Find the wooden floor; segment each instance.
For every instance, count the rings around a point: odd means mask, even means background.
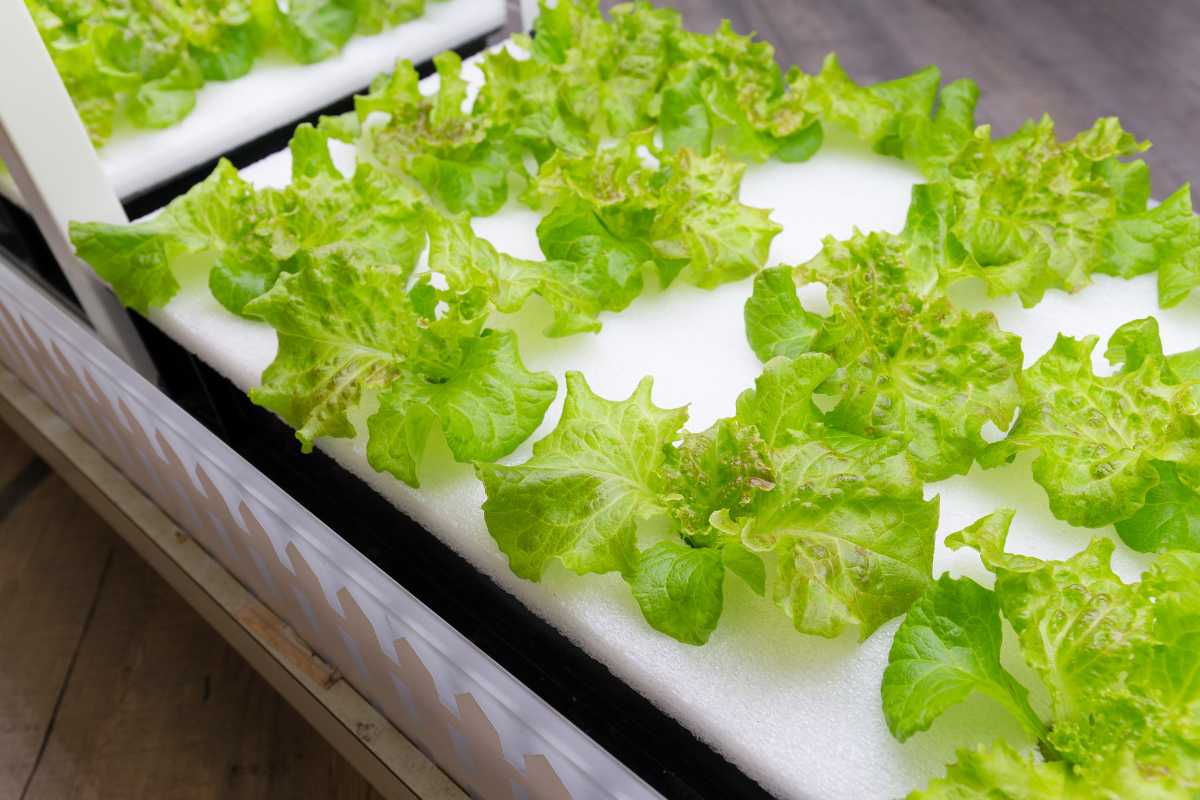
[[[0,425],[0,798],[19,800],[74,798],[376,798],[369,785],[110,529],[7,428]]]
[[[294,798],[363,798],[375,796],[362,779],[7,429],[0,428],[0,798]],[[1113,0],[970,0],[685,0],[677,4],[692,28],[708,31],[725,16],[741,31],[756,30],[777,47],[782,62],[816,70],[824,53],[836,49],[853,75],[868,82],[892,77],[935,62],[947,77],[973,76],[983,85],[980,117],[1003,131],[1050,110],[1065,133],[1073,133],[1098,116],[1117,113],[1133,131],[1156,142],[1150,160],[1159,198],[1200,173],[1200,153],[1191,130],[1200,116],[1200,3],[1188,0],[1148,3]]]

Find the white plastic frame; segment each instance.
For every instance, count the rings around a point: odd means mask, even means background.
[[[66,228],[72,218],[123,224],[128,221],[122,206],[105,177],[85,129],[39,35],[25,4],[16,0],[0,3],[0,76],[4,76],[0,100],[0,159],[7,165],[30,212],[101,341],[144,376],[154,380],[155,369],[130,320],[110,289],[73,254]]]

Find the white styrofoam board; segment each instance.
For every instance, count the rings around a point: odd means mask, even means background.
[[[953,760],[955,748],[1002,737],[1014,743],[1030,742],[992,701],[975,696],[902,745],[890,736],[882,718],[878,686],[898,619],[884,626],[862,645],[851,632],[833,641],[799,635],[780,611],[731,578],[722,622],[705,647],[682,645],[648,628],[622,580],[615,575],[578,577],[555,565],[538,585],[515,578],[486,530],[480,508],[485,493],[468,466],[454,463],[439,435],[421,467],[423,487],[416,491],[368,467],[364,435],[355,440],[321,440],[317,445],[647,697],[780,797],[831,798],[894,797],[928,781]],[[734,410],[734,400],[761,369],[745,341],[741,311],[752,285],[746,280],[705,292],[679,281],[666,292],[652,287],[621,314],[605,314],[601,333],[548,341],[539,334],[549,314],[535,298],[525,312],[496,322],[517,329],[526,365],[562,376],[567,369],[582,370],[595,391],[609,398],[626,398],[643,375],[655,376],[654,401],[662,407],[690,404],[689,429],[698,431]],[[768,264],[796,264],[816,254],[823,235],[848,236],[853,229],[898,231],[903,225],[911,185],[920,179],[907,165],[845,142],[831,141],[808,163],[796,165],[773,163],[748,168],[742,189],[742,202],[768,208],[784,230],[773,242]],[[1015,298],[987,299],[978,285],[962,284],[952,291],[961,306],[995,311],[1002,327],[1021,336],[1027,365],[1048,349],[1057,333],[1109,335],[1119,324],[1137,317],[1157,315],[1168,352],[1200,345],[1200,298],[1166,311],[1158,309],[1153,274],[1126,281],[1097,275],[1094,285],[1073,296],[1053,291],[1035,309],[1023,309]],[[1082,548],[1094,534],[1116,538],[1111,528],[1095,531],[1073,528],[1051,517],[1043,491],[1031,479],[1028,455],[1007,467],[930,484],[925,493],[942,497],[935,575],[945,570],[990,584],[990,578],[970,552],[952,553],[940,544],[945,535],[1001,506],[1018,508],[1009,548],[1046,558],[1064,558]],[[270,327],[235,317],[220,307],[206,289],[204,275],[190,275],[178,297],[150,317],[159,327],[245,390],[255,385],[277,349]],[[512,202],[496,216],[474,221],[475,229],[504,252],[540,259],[535,231],[538,215]],[[242,171],[258,185],[284,185],[290,177],[286,150]],[[553,429],[561,411],[562,390],[538,432],[504,462],[517,463],[529,457],[531,443]],[[1149,561],[1118,543],[1115,566],[1125,578],[1134,579]],[[804,287],[800,297],[814,311],[824,307],[820,287]],[[1028,675],[1010,647],[1005,659],[1018,677]],[[363,432],[372,401],[368,400],[354,420]],[[1099,346],[1094,360],[1105,370]]]
[[[425,15],[374,35],[353,37],[337,56],[308,66],[296,63],[277,50],[267,50],[246,76],[227,82],[207,82],[198,92],[195,110],[179,123],[163,130],[148,130],[120,124],[110,139],[98,150],[104,170],[119,198],[132,197],[255,138],[365,88],[376,74],[391,70],[398,58],[407,58],[415,64],[502,27],[506,17],[505,0],[427,0]],[[8,172],[0,169],[0,192],[19,205],[20,201]]]

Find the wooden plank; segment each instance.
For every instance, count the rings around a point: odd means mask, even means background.
[[[0,525],[0,798],[20,797],[36,764],[75,653],[92,610],[112,541],[107,529],[81,499],[68,490],[63,480],[53,477],[42,482]]]
[[[36,457],[30,448],[7,426],[0,423],[0,493],[4,492],[8,486]]]
[[[296,653],[272,644],[286,634],[286,626],[233,579],[231,575],[177,528],[170,519],[10,373],[0,367],[0,416],[22,432],[23,437],[167,582],[257,670],[385,797],[461,800],[467,796],[344,680],[330,681],[312,673],[307,664],[317,657],[309,651],[302,652],[298,663]],[[47,797],[90,792],[67,771],[52,772],[37,789]],[[251,612],[277,631],[271,636],[256,635],[238,621]],[[99,744],[76,735],[74,747],[100,747],[118,734],[93,734]],[[148,748],[162,731],[143,721],[148,727],[140,740]],[[176,714],[171,723],[188,728],[188,717]],[[96,705],[91,713],[94,720],[103,719],[103,705]],[[121,730],[126,737],[142,728],[137,725]],[[62,739],[64,752],[71,752],[70,736]],[[59,764],[58,749],[49,758]],[[167,794],[181,797],[174,786]],[[240,791],[256,794],[256,786]]]
[[[166,797],[202,800],[236,797],[272,798],[317,797],[378,798],[368,785],[194,611],[126,545],[119,544],[83,642],[44,756],[24,798],[32,800],[103,795],[114,797]]]

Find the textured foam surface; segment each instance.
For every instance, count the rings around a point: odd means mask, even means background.
[[[259,136],[363,89],[378,72],[389,71],[399,57],[417,63],[495,30],[504,23],[506,12],[505,0],[429,0],[424,15],[374,35],[353,37],[337,56],[311,65],[296,64],[279,51],[269,51],[256,61],[251,73],[229,82],[209,82],[198,92],[195,110],[178,124],[162,130],[137,129],[127,125],[120,126],[99,151],[103,169],[119,198],[131,197]],[[19,203],[10,175],[0,170],[0,192]]]
[[[732,578],[726,583],[726,613],[707,646],[682,645],[648,628],[619,576],[577,577],[554,565],[539,585],[514,578],[486,530],[480,508],[485,493],[468,466],[453,463],[443,442],[432,443],[422,470],[423,489],[415,491],[369,468],[362,438],[319,442],[319,446],[625,680],[771,791],[785,797],[852,799],[895,797],[941,773],[956,747],[1003,737],[1014,743],[1029,742],[997,705],[978,696],[951,710],[929,730],[900,745],[885,730],[878,686],[898,621],[892,621],[860,645],[852,633],[833,641],[799,635],[782,612]],[[651,288],[623,313],[604,315],[601,333],[549,341],[538,334],[549,313],[538,306],[496,323],[518,329],[523,357],[531,369],[584,371],[593,389],[607,398],[627,397],[643,374],[655,376],[654,401],[661,406],[690,405],[689,430],[702,430],[718,417],[732,413],[736,394],[751,385],[760,368],[743,337],[742,307],[752,283],[750,279],[706,293],[679,281],[666,292]],[[847,236],[854,228],[900,230],[917,174],[901,162],[833,141],[805,165],[770,164],[748,168],[742,191],[743,202],[769,208],[784,230],[773,243],[769,264],[796,263],[814,255],[824,235]],[[1015,298],[987,300],[979,287],[960,285],[952,294],[964,307],[995,310],[1002,327],[1022,336],[1027,365],[1048,349],[1057,333],[1107,335],[1128,319],[1156,314],[1168,352],[1200,345],[1200,301],[1195,298],[1170,311],[1158,310],[1153,274],[1129,282],[1098,276],[1094,285],[1073,297],[1052,291],[1036,309],[1023,310]],[[926,492],[943,498],[935,574],[947,570],[991,584],[975,555],[950,552],[939,543],[946,534],[1003,505],[1019,509],[1009,541],[1011,550],[1060,559],[1082,548],[1094,534],[1115,536],[1111,528],[1099,531],[1072,528],[1050,516],[1043,490],[1031,481],[1028,455],[1009,466],[928,485]],[[245,390],[254,385],[276,350],[275,334],[264,325],[235,318],[211,299],[200,276],[191,278],[178,298],[152,316],[155,323]],[[500,249],[524,257],[541,257],[534,231],[538,216],[514,204],[474,227]],[[288,181],[288,154],[284,151],[242,172],[255,183],[279,185]],[[1115,567],[1125,578],[1135,578],[1149,560],[1118,543]],[[536,435],[505,461],[518,463],[528,457],[531,442],[553,429],[562,408],[562,381],[559,396]],[[800,297],[815,311],[824,307],[821,289],[806,286]],[[370,400],[354,421],[360,430],[371,409]],[[1009,651],[1009,665],[1018,676],[1028,675]]]

